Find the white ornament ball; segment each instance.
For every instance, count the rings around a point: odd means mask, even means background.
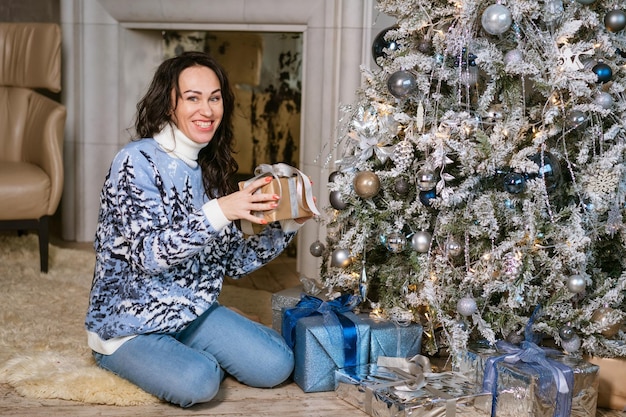
[[[604,92],[600,92],[595,96],[594,103],[604,109],[608,110],[612,108],[614,104],[614,101],[613,97],[610,93]]]
[[[471,297],[462,297],[457,303],[457,312],[463,316],[467,317],[472,315],[477,309],[477,305],[475,299]]]
[[[502,34],[508,30],[512,23],[512,15],[508,8],[500,4],[493,4],[486,8],[482,15],[481,22],[482,26],[489,34],[496,35]]]
[[[332,252],[331,259],[331,266],[338,267],[345,267],[349,266],[351,262],[350,251],[346,249],[336,249]]]
[[[577,335],[573,335],[571,339],[567,340],[563,340],[561,343],[561,347],[563,348],[565,352],[570,353],[574,353],[578,351],[580,349],[581,345],[581,340],[579,336]]]
[[[585,291],[586,287],[586,283],[584,277],[577,274],[575,274],[568,277],[567,282],[567,287],[570,292],[577,294]]]
[[[411,246],[413,250],[420,253],[424,253],[428,252],[431,244],[432,236],[428,231],[419,231],[415,232],[411,239]]]
[[[521,50],[517,49],[513,49],[505,53],[504,57],[504,61],[505,65],[511,64],[515,64],[523,62],[524,56],[523,58],[523,53]]]

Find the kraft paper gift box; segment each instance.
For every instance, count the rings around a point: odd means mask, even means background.
[[[491,394],[482,391],[481,387],[461,374],[452,372],[432,373],[428,372],[415,379],[398,368],[368,364],[359,366],[340,369],[336,371],[336,392],[338,397],[372,416],[381,417],[488,417],[491,409]]]
[[[626,358],[611,358],[589,357],[588,360],[591,363],[599,366],[599,375],[598,396],[597,403],[598,407],[622,411],[626,411]]]
[[[423,328],[420,323],[398,324],[393,321],[375,317],[369,317],[365,319],[370,324],[370,345],[369,362],[376,363],[378,356],[395,357],[413,357],[420,353],[423,332]]]
[[[285,310],[283,317],[282,333],[288,345],[294,349],[295,366],[293,376],[294,381],[305,392],[333,391],[335,387],[334,371],[338,368],[363,364],[368,362],[370,334],[368,323],[352,312],[359,300],[356,296],[344,295],[335,300],[325,301],[315,297],[305,295],[294,308]]]
[[[498,352],[485,361],[483,389],[492,393],[494,399],[492,412],[495,417],[516,417],[524,415],[536,417],[594,417],[596,412],[598,388],[598,366],[572,356],[564,355],[557,351],[540,347],[532,343],[524,342],[519,347],[500,341],[495,344]]]
[[[313,197],[310,179],[299,170],[286,164],[279,163],[271,165],[267,164],[261,164],[255,170],[255,177],[245,181],[239,182],[239,190],[243,189],[250,183],[262,177],[273,176],[272,181],[260,188],[256,193],[278,194],[280,198],[277,208],[266,211],[253,212],[253,215],[264,219],[268,222],[320,215],[319,211],[316,206]],[[240,220],[242,232],[249,235],[258,234],[265,226],[257,224],[246,220]]]
[[[311,295],[326,301],[327,297],[323,294],[319,293],[323,290],[317,286],[313,279],[301,278],[303,285],[299,285],[294,287],[288,288],[272,294],[271,302],[272,306],[272,328],[280,333],[282,326],[282,319],[285,309],[292,308],[299,302],[303,295]]]

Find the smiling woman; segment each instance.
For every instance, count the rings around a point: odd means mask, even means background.
[[[95,240],[96,262],[86,321],[88,343],[99,366],[116,374],[163,400],[185,407],[210,401],[217,395],[223,376],[228,373],[244,384],[255,387],[273,387],[286,380],[293,370],[293,353],[276,331],[217,303],[225,275],[236,279],[251,273],[275,258],[286,248],[308,217],[269,222],[252,214],[277,208],[279,195],[258,191],[271,177],[260,178],[235,191],[232,180],[238,166],[232,155],[233,139],[232,119],[234,98],[226,73],[214,58],[203,52],[184,52],[161,62],[146,93],[137,105],[136,138],[116,154],[102,188],[99,221]],[[236,219],[267,225],[259,234],[246,237],[236,225]]]
[[[219,126],[223,116],[224,112],[220,81],[212,69],[202,66],[192,66],[181,72],[176,88],[172,92],[172,105],[173,109],[172,120],[185,136],[198,144],[205,145],[210,142]]]

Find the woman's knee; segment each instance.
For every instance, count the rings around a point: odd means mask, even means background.
[[[197,363],[189,366],[185,369],[181,369],[179,377],[174,380],[170,381],[168,393],[163,399],[169,402],[185,407],[189,407],[195,404],[209,402],[218,394],[223,376],[223,372],[216,363],[210,361],[201,364]]]
[[[294,367],[294,358],[293,353],[290,349],[286,349],[281,353],[266,357],[250,380],[246,382],[248,385],[260,388],[270,388],[279,385],[288,379],[292,374]]]

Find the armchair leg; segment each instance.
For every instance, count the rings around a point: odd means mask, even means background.
[[[46,273],[48,272],[49,248],[49,216],[44,216],[39,219],[38,230],[39,245],[40,259],[40,268],[41,272]]]
[[[0,220],[0,230],[18,230],[18,236],[24,235],[27,230],[36,230],[38,234],[40,258],[40,269],[42,273],[48,273],[49,244],[49,216],[44,216],[39,219],[15,220]]]

